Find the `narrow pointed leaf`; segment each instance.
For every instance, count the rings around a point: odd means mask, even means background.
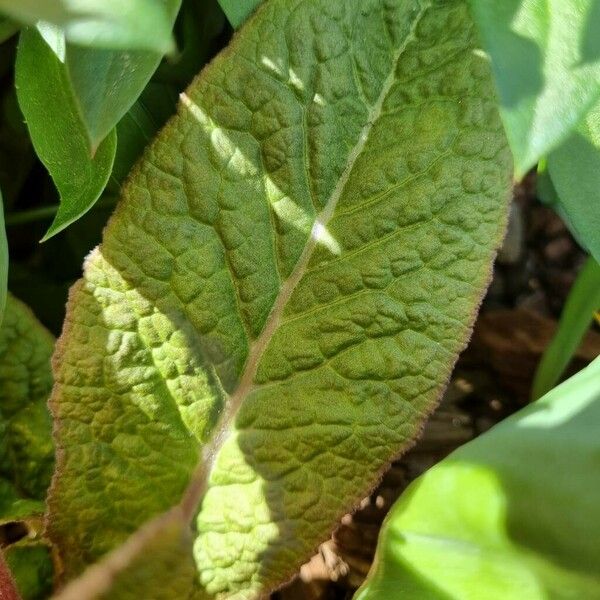
[[[72,288],[65,327],[55,355],[56,384],[51,403],[56,422],[59,464],[50,494],[50,535],[60,552],[68,579],[114,548],[113,552],[64,592],[63,598],[122,597],[136,580],[158,585],[168,599],[171,586],[195,586],[195,597],[255,598],[282,583],[374,485],[390,460],[410,445],[437,402],[459,351],[464,347],[504,228],[512,163],[497,111],[488,65],[478,48],[475,32],[464,1],[267,0],[243,26],[229,48],[214,60],[183,96],[179,109],[134,169],[100,247],[87,259],[84,278]],[[168,531],[159,553],[152,544]]]
[[[61,196],[60,208],[44,239],[48,239],[66,227],[90,209],[100,196],[110,176],[116,150],[116,135],[113,130],[99,146],[92,158],[90,154],[88,135],[73,93],[65,64],[35,29],[26,29],[21,33],[16,64],[16,81],[19,103],[25,117],[35,150],[49,172]],[[59,45],[61,35],[56,33]]]
[[[536,194],[538,199],[545,204],[549,206],[558,214],[577,242],[583,248],[589,250],[587,245],[567,213],[556,190],[555,186],[549,174],[546,158],[538,164],[536,176]]]
[[[501,113],[514,157],[517,176],[522,176],[544,156],[559,145],[575,128],[600,95],[600,46],[597,41],[600,28],[600,4],[595,0],[470,0],[473,16],[480,30],[485,49],[489,53],[501,102]]]
[[[475,598],[494,600],[537,600],[579,598],[594,600],[600,598],[600,487],[597,476],[600,466],[600,438],[597,427],[600,417],[600,357],[585,369],[542,398],[456,451],[411,484],[391,510],[382,528],[375,562],[366,582],[354,600],[441,600]]]
[[[600,308],[600,266],[594,258],[590,256],[578,276],[570,292],[563,310],[556,333],[552,341],[545,351],[536,372],[532,388],[532,399],[538,399],[554,387],[561,377],[594,319],[594,315]]]

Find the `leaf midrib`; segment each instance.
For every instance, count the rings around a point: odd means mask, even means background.
[[[165,528],[171,527],[176,523],[190,524],[195,516],[207,490],[209,480],[216,458],[232,431],[232,426],[245,399],[256,387],[253,382],[262,356],[279,325],[285,308],[293,292],[305,273],[311,257],[318,242],[316,234],[321,227],[325,228],[333,216],[356,162],[363,150],[373,127],[382,114],[383,105],[394,83],[399,61],[407,47],[415,38],[416,28],[431,5],[431,0],[419,0],[419,9],[412,22],[408,33],[392,57],[390,73],[383,84],[378,99],[370,108],[366,122],[353,149],[348,156],[348,160],[340,178],[322,211],[316,217],[302,253],[290,275],[283,283],[259,337],[251,344],[247,360],[237,388],[229,397],[227,402],[210,440],[204,447],[200,459],[180,503],[146,523],[120,546],[106,556],[100,563],[89,568],[83,576],[69,584],[56,600],[79,600],[83,598],[95,598],[109,590],[111,583],[117,575],[125,570],[145,549],[146,543]],[[102,565],[108,570],[108,574],[103,572]]]
[[[407,47],[415,38],[416,28],[431,5],[431,0],[424,0],[419,2],[420,7],[412,22],[408,33],[392,57],[390,71],[383,84],[377,101],[372,105],[357,142],[349,154],[344,170],[324,207],[316,217],[301,255],[291,273],[283,283],[259,337],[251,344],[246,362],[237,388],[229,397],[211,438],[203,450],[201,461],[192,477],[181,504],[183,511],[191,522],[208,488],[208,483],[217,455],[232,432],[232,426],[247,396],[258,387],[254,385],[254,379],[261,359],[270,341],[280,325],[285,308],[296,287],[304,275],[313,253],[318,243],[318,232],[326,228],[333,216],[357,160],[360,156],[368,140],[371,131],[383,112],[383,105],[396,79],[395,75],[399,61]]]

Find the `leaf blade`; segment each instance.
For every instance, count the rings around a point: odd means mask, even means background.
[[[48,545],[40,541],[33,541],[25,539],[13,544],[3,549],[6,562],[11,572],[23,600],[37,600],[51,596],[52,592],[53,566]]]
[[[278,584],[293,566],[283,558],[290,543],[297,563],[363,491],[331,474],[348,473],[349,455],[364,486],[372,485],[391,455],[404,447],[432,406],[472,323],[476,303],[488,280],[493,248],[501,236],[510,182],[510,161],[485,63],[473,50],[474,35],[464,3],[398,2],[388,9],[375,2],[358,5],[309,2],[296,12],[294,2],[277,0],[264,4],[235,39],[233,47],[213,61],[183,97],[179,110],[135,169],[100,247],[87,261],[85,278],[72,291],[67,326],[57,348],[57,383],[51,404],[61,432],[62,462],[50,496],[52,539],[61,547],[72,575],[121,542],[140,524],[174,507],[184,521],[192,519],[203,496],[194,553],[202,595],[246,593],[252,597]],[[86,418],[71,411],[89,409],[77,388],[91,390],[111,416],[119,403],[140,439],[100,432],[100,464],[90,469],[77,449],[72,424]],[[78,493],[72,483],[92,472],[111,478],[116,463],[125,464],[131,476],[126,492],[109,481],[93,483],[93,499]],[[428,31],[444,32],[433,53],[438,89],[425,91],[413,68],[434,42]],[[142,439],[162,489],[148,489],[142,464],[127,456]],[[292,464],[307,462],[312,481],[303,497],[293,497],[304,473],[285,464],[284,448],[290,448]],[[61,515],[86,514],[89,501],[104,513],[97,521],[66,525]],[[252,547],[252,558],[220,567],[218,552]],[[106,561],[131,564],[129,550],[143,540],[135,534]],[[83,354],[76,341],[92,318],[95,351]],[[385,383],[423,370],[416,399],[402,382]],[[91,580],[96,586],[102,565],[74,585],[80,598]],[[324,19],[331,37],[312,39],[315,19]],[[332,62],[323,72],[311,51],[313,47]],[[114,358],[105,357],[110,337],[120,350]],[[399,161],[399,147],[411,147],[410,156]],[[365,358],[370,349],[382,358],[374,364]],[[306,534],[298,524],[316,519]],[[327,502],[316,501],[322,484]],[[452,48],[455,62],[444,61]],[[110,388],[123,390],[119,401]],[[386,282],[396,290],[389,298]]]
[[[600,65],[597,54],[587,42],[592,31],[597,31],[600,26],[600,14],[593,0],[577,1],[522,2],[518,0],[495,2],[491,0],[470,0],[472,12],[491,60],[501,102],[501,113],[515,159],[516,175],[521,177],[571,133],[600,95]]]
[[[65,59],[72,90],[80,110],[81,116],[89,136],[93,153],[98,146],[115,127],[139,96],[156,70],[163,56],[161,53],[141,50],[119,50],[90,48],[69,44],[66,48]],[[167,24],[172,28],[180,6],[181,0],[171,0],[163,3],[167,16]]]
[[[168,0],[162,1],[130,0],[125,3],[114,0],[84,0],[74,3],[63,0],[53,0],[42,2],[35,0],[22,0],[17,3],[7,0],[0,0],[0,10],[15,19],[32,26],[36,26],[41,22],[50,24],[62,29],[68,41],[82,45],[123,50],[134,49],[143,49],[165,54],[173,49]]]
[[[89,210],[100,196],[110,176],[116,150],[116,135],[113,131],[99,146],[94,157],[89,157],[87,136],[73,96],[65,66],[36,30],[29,29],[22,32],[17,55],[16,78],[18,100],[26,120],[36,152],[50,173],[61,196],[61,206],[43,241],[56,234]]]

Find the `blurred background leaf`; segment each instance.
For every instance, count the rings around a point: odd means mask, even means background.
[[[149,50],[161,54],[172,51],[174,47],[171,31],[172,23],[170,7],[172,0],[0,0],[0,10],[13,19],[29,25],[37,25],[41,22],[48,23],[60,28],[69,42],[92,47],[128,50],[132,48]]]
[[[214,54],[221,48],[228,38],[230,32],[226,25],[225,15],[216,0],[184,0],[175,25],[174,32],[178,49],[177,53],[168,56],[159,67],[154,78],[156,82],[168,83],[174,85],[180,93],[191,81]]]
[[[140,97],[121,120],[117,127],[118,145],[109,188],[117,193],[121,183],[125,178],[143,151],[169,117],[173,114],[178,97],[177,91],[171,86],[154,82],[150,82]]]
[[[590,257],[580,272],[569,294],[559,322],[557,331],[552,341],[545,351],[538,367],[532,387],[532,399],[538,399],[554,387],[561,377],[594,319],[594,314],[600,307],[600,266],[594,258]]]
[[[553,204],[559,207],[559,213],[569,225],[578,241],[600,262],[600,102],[588,114],[573,133],[555,150],[547,157],[547,171],[556,192]]]
[[[558,146],[577,125],[600,95],[600,56],[597,39],[600,28],[600,13],[597,0],[549,0],[545,2],[514,0],[470,0],[471,9],[481,35],[484,47],[490,56],[501,103],[501,114],[515,161],[516,174],[520,178],[545,155]]]
[[[0,16],[0,43],[1,43],[7,40],[19,30],[19,24],[7,18]]]
[[[10,210],[14,204],[35,162],[35,154],[17,100],[15,88],[11,85],[4,87],[0,93],[0,184],[4,197],[5,209]]]
[[[63,229],[86,212],[100,196],[110,176],[116,150],[116,133],[111,133],[100,145],[92,159],[89,153],[87,135],[81,120],[65,66],[56,53],[37,30],[30,28],[21,32],[16,64],[16,84],[19,103],[25,117],[36,153],[47,168],[61,196],[60,207],[52,224],[43,239],[47,239]],[[61,34],[56,32],[57,48],[61,42]]]
[[[411,484],[392,508],[381,531],[375,562],[365,583],[354,600],[449,600],[457,598],[485,598],[489,600],[537,600],[577,598],[600,599],[600,572],[598,568],[600,529],[600,483],[593,475],[600,470],[600,437],[597,430],[600,417],[600,361],[599,357],[592,364],[539,400],[523,409],[451,454]]]
[[[89,136],[92,153],[131,107],[143,90],[161,61],[162,54],[158,52],[136,50],[134,45],[130,50],[114,50],[89,48],[67,43],[64,58],[75,100]],[[180,5],[180,0],[165,0],[164,5],[168,18],[169,30],[173,27]]]
[[[231,25],[236,29],[245,22],[248,17],[263,0],[218,0]]]

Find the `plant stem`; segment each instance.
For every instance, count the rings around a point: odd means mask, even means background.
[[[5,223],[7,227],[17,225],[53,218],[58,210],[60,205],[56,204],[54,205],[44,206],[28,210],[7,214],[5,217]],[[112,207],[116,204],[117,198],[112,196],[107,196],[95,204],[94,208]]]

